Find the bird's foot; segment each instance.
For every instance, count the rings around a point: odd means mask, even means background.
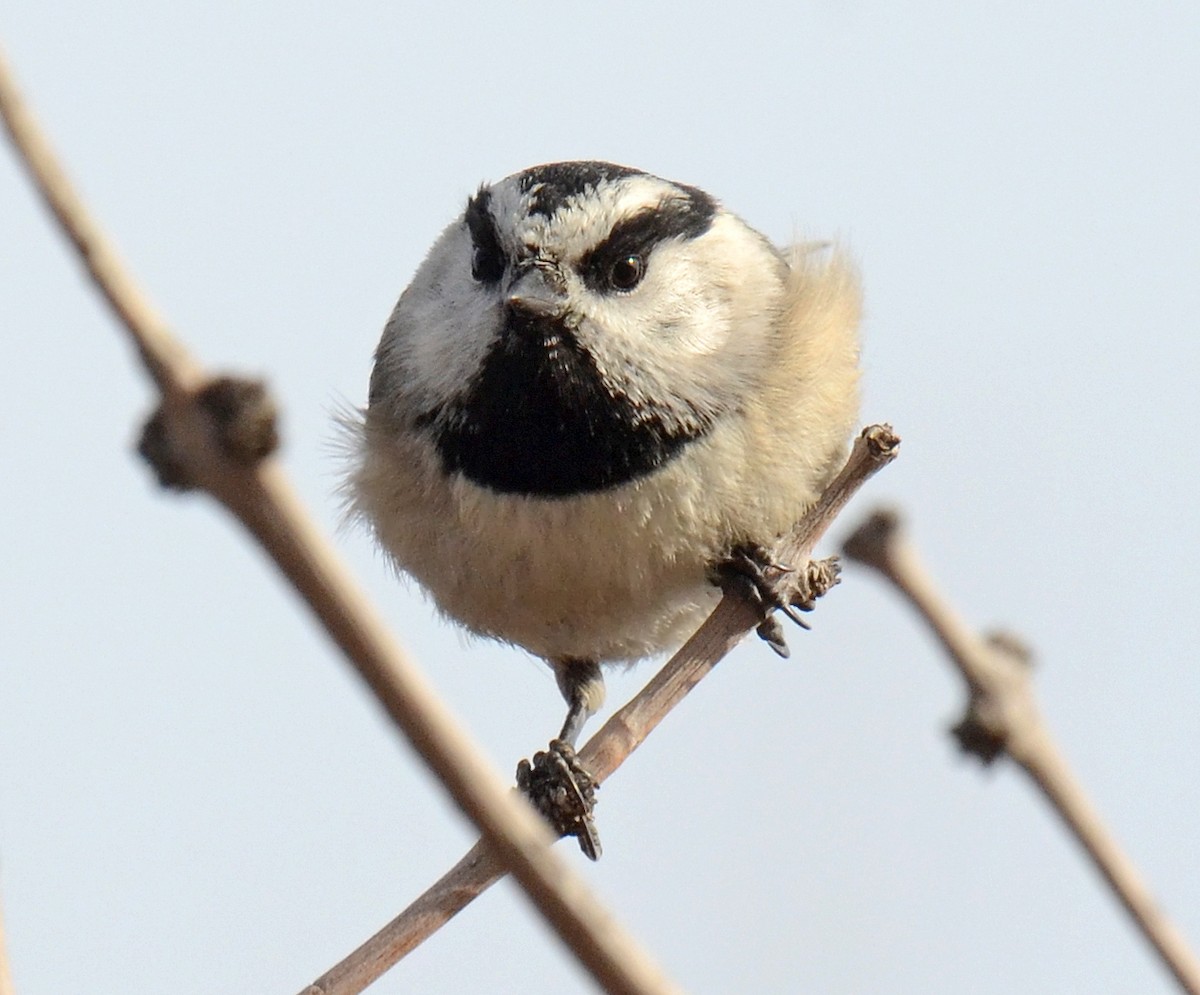
[[[816,600],[840,581],[840,568],[837,557],[808,561],[801,570],[776,562],[767,549],[754,543],[734,547],[726,559],[710,568],[710,580],[724,592],[737,594],[757,609],[762,617],[755,631],[779,655],[785,658],[790,655],[783,629],[774,612],[779,610],[803,629],[812,628],[800,612],[812,612]]]
[[[579,759],[573,747],[562,739],[550,741],[548,750],[536,753],[531,761],[522,759],[517,770],[517,786],[560,836],[576,836],[583,854],[595,862],[601,854],[602,849],[593,814],[596,803],[595,793],[599,787]]]

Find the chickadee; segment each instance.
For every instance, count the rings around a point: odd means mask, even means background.
[[[728,566],[745,573],[806,510],[841,466],[857,412],[859,288],[852,266],[838,253],[805,244],[783,252],[703,191],[628,167],[593,160],[538,165],[480,189],[432,248],[391,315],[378,346],[358,453],[349,482],[351,502],[400,569],[420,581],[443,613],[473,632],[521,646],[552,665],[569,710],[559,739],[571,745],[604,698],[601,664],[629,663],[675,646],[694,630],[720,597],[714,582]]]

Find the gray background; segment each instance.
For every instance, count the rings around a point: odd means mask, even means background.
[[[213,367],[267,373],[286,412],[284,461],[319,519],[338,520],[331,410],[364,400],[371,350],[392,304],[430,243],[478,184],[542,160],[609,157],[705,187],[775,239],[837,236],[853,247],[867,277],[865,420],[891,420],[904,437],[903,456],[848,513],[841,531],[881,499],[906,507],[929,563],[972,621],[1012,625],[1037,646],[1043,707],[1087,787],[1186,934],[1200,941],[1197,628],[1196,315],[1200,305],[1200,9],[1194,4],[438,4],[39,3],[13,0],[0,11],[0,35],[33,103],[89,201],[178,332]],[[129,450],[152,391],[7,153],[0,157],[0,747],[0,887],[19,992],[295,992],[381,925],[460,855],[473,836],[264,560],[206,500],[164,497]],[[784,664],[759,644],[741,646],[604,789],[600,814],[607,854],[597,867],[562,849],[671,974],[692,992],[1163,992],[1171,987],[1053,816],[1007,766],[987,773],[956,755],[943,730],[959,715],[960,692],[927,635],[874,578],[852,569]],[[548,670],[518,651],[467,642],[392,578],[361,533],[339,540],[383,609],[487,754],[506,772],[559,722],[562,707]],[[508,884],[491,891],[377,987],[380,992],[573,992],[593,987]],[[613,679],[611,701],[625,701],[652,669]]]

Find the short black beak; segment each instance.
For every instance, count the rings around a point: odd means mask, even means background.
[[[518,270],[509,286],[505,299],[506,306],[513,311],[530,317],[545,318],[561,317],[566,308],[566,289],[564,280],[558,270],[552,266],[536,263],[527,265]]]

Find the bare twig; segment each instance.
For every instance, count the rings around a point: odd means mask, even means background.
[[[481,839],[445,874],[412,903],[395,919],[302,991],[298,995],[354,995],[363,991],[503,876],[505,871],[486,842]]]
[[[636,749],[659,723],[760,620],[756,611],[741,598],[724,595],[711,615],[638,695],[612,716],[580,752],[580,757],[597,780],[603,781]],[[900,440],[887,425],[874,425],[862,430],[843,469],[792,531],[777,544],[773,552],[780,563],[807,564],[813,549],[850,498],[872,476],[896,457]]]
[[[161,317],[141,293],[111,246],[76,194],[29,109],[21,97],[4,54],[0,51],[0,111],[12,142],[23,160],[45,203],[55,216],[62,230],[73,243],[93,282],[131,334],[145,366],[165,395],[181,384],[188,387],[196,386],[203,378],[200,368],[170,333]]]
[[[1109,833],[1063,757],[1039,711],[1030,678],[1027,652],[1009,635],[978,636],[939,594],[893,513],[878,512],[862,525],[846,542],[845,555],[876,569],[907,598],[930,626],[966,682],[968,701],[966,717],[952,730],[963,748],[988,762],[1005,753],[1031,776],[1185,992],[1200,995],[1200,965],[1180,934],[1155,903],[1136,868]]]
[[[74,192],[17,89],[5,60],[0,54],[0,110],[13,143],[42,196],[74,244],[91,277],[125,327],[164,399],[156,420],[184,480],[216,498],[239,519],[297,589],[424,760],[434,770],[461,809],[475,823],[564,942],[609,992],[660,993],[675,990],[589,893],[581,879],[549,850],[550,832],[527,805],[517,799],[461,731],[382,624],[330,546],[309,518],[274,460],[251,464],[229,457],[212,422],[213,411],[201,400],[212,382],[151,307]]]
[[[15,991],[9,966],[6,947],[3,918],[0,914],[0,995],[14,995]]]
[[[663,719],[759,621],[757,613],[740,598],[726,594],[700,628],[635,697],[611,717],[578,754],[598,782],[608,778]],[[368,986],[500,878],[505,872],[481,840],[449,871],[396,918],[320,978],[301,995],[354,995]],[[773,551],[780,562],[795,564],[807,562],[815,545],[851,496],[876,472],[896,457],[899,440],[886,425],[867,427],[859,437],[844,468],[815,505]]]

